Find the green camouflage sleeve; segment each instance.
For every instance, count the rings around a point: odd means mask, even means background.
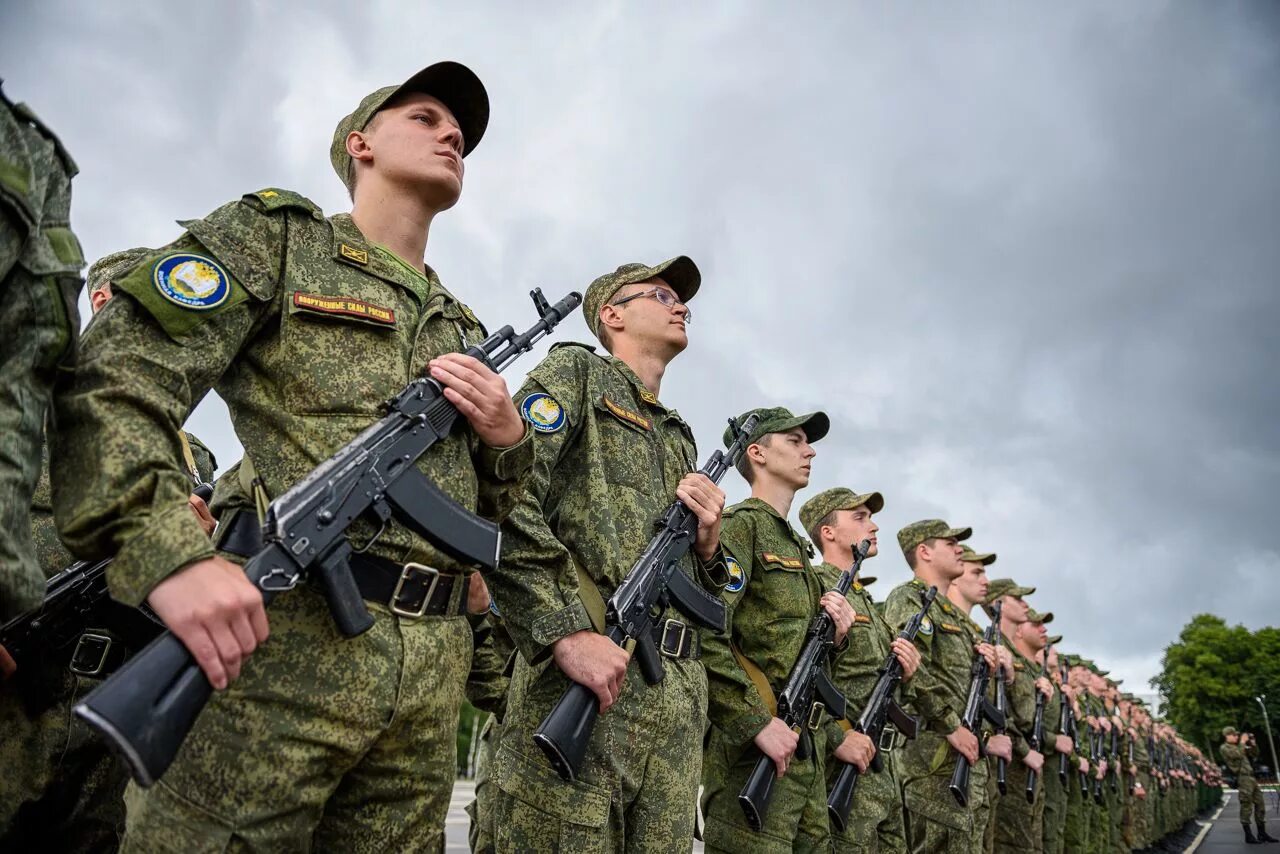
[[[466,697],[471,704],[480,710],[491,713],[501,720],[504,715],[510,679],[508,664],[514,651],[514,645],[502,622],[490,614],[473,633],[474,648],[471,667],[466,684]]]
[[[947,735],[961,726],[960,715],[947,701],[947,690],[931,669],[934,664],[933,643],[937,633],[918,632],[914,641],[921,653],[922,663],[910,683],[915,707],[924,715],[930,728],[938,734]],[[885,606],[885,619],[895,634],[901,632],[907,623],[920,609],[923,603],[922,594],[912,586],[903,584],[890,593]]]
[[[721,530],[721,544],[727,558],[732,557],[742,573],[742,583],[737,591],[726,590],[722,595],[726,605],[729,631],[725,636],[703,633],[703,661],[708,675],[708,717],[733,744],[746,745],[775,717],[733,652],[730,643],[739,628],[736,624],[736,607],[750,587],[756,534],[749,514],[734,515],[724,517]]]
[[[535,663],[549,653],[549,647],[562,637],[594,626],[578,596],[577,574],[570,551],[552,532],[544,507],[550,494],[557,464],[581,426],[581,419],[587,416],[583,403],[589,371],[580,348],[568,347],[554,349],[531,374],[515,397],[517,405],[533,393],[549,394],[562,408],[567,426],[552,432],[531,431],[532,469],[514,507],[502,524],[502,552],[499,568],[488,581],[514,644],[528,662]]]
[[[183,470],[178,432],[195,406],[220,377],[260,321],[269,315],[280,271],[284,236],[282,218],[268,216],[239,201],[222,207],[203,220],[184,223],[189,232],[113,282],[114,298],[95,316],[82,339],[82,353],[72,385],[59,393],[54,405],[61,429],[54,436],[53,501],[57,525],[72,553],[83,558],[117,554],[106,575],[113,597],[129,605],[139,605],[159,582],[189,563],[213,556],[213,546],[187,505],[191,479]],[[176,253],[219,261],[228,279],[226,297],[214,307],[197,311],[164,299],[152,282],[155,269]]]
[[[195,462],[198,474],[202,483],[212,483],[217,469],[217,461],[212,451],[198,438],[193,434],[184,431],[188,441]]]

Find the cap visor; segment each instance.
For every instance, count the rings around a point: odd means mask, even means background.
[[[804,430],[807,442],[811,444],[820,440],[828,434],[830,427],[830,421],[827,415],[821,411],[817,411],[801,418],[799,425]]]
[[[972,528],[968,527],[961,528],[950,528],[942,538],[952,537],[959,541],[967,540],[972,534]]]
[[[430,65],[409,78],[388,98],[387,102],[409,92],[420,92],[438,98],[453,114],[463,135],[463,157],[467,155],[477,146],[487,127],[490,109],[487,92],[477,75],[464,65],[450,60]]]
[[[670,286],[682,302],[687,304],[700,289],[701,275],[695,263],[687,256],[681,255],[654,268],[652,274],[644,278],[660,277]]]

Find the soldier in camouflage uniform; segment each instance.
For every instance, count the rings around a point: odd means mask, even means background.
[[[1033,722],[1038,669],[1014,642],[1020,626],[1027,621],[1028,607],[1022,597],[1033,593],[1035,589],[1017,585],[1011,578],[991,580],[985,604],[989,606],[998,601],[1002,602],[1001,627],[1005,647],[1012,652],[1013,680],[1007,691],[1008,733],[1011,737],[1014,759],[1008,765],[1006,794],[998,800],[995,818],[995,851],[1040,851],[1042,844],[1042,827],[1039,820],[1043,807],[1039,788],[1035,803],[1028,803],[1024,794],[1029,769],[1042,771],[1044,763],[1043,753],[1031,749],[1028,739]]]
[[[503,563],[492,584],[496,601],[519,652],[490,781],[497,788],[491,821],[498,851],[666,850],[677,841],[692,839],[707,691],[698,630],[674,609],[659,623],[653,639],[663,658],[664,679],[648,686],[625,651],[604,635],[604,606],[653,536],[653,521],[677,498],[700,520],[695,544],[678,569],[715,594],[730,580],[718,543],[724,495],[698,468],[693,432],[676,410],[660,401],[661,382],[671,361],[688,346],[689,302],[700,287],[700,274],[691,259],[681,256],[654,266],[632,262],[594,280],[586,292],[582,306],[589,326],[609,352],[601,355],[584,344],[558,344],[532,372],[514,399],[535,433],[536,462],[529,486],[503,528]],[[572,679],[596,692],[602,711],[575,782],[563,781],[533,741],[533,732],[570,685]]]
[[[903,784],[906,827],[909,847],[912,852],[949,852],[953,854],[975,851],[981,834],[974,821],[975,799],[971,796],[968,807],[960,807],[948,788],[958,751],[976,766],[980,755],[977,736],[961,725],[975,647],[993,669],[997,664],[995,650],[987,644],[975,644],[970,629],[966,627],[964,611],[948,598],[951,586],[963,573],[961,541],[971,536],[970,528],[954,528],[940,520],[925,520],[910,524],[898,532],[898,542],[916,578],[892,590],[886,602],[885,617],[892,630],[899,632],[909,619],[920,611],[928,586],[937,586],[938,594],[921,625],[916,641],[923,662],[915,680],[912,710],[923,718],[917,738],[907,743],[897,757]]]
[[[805,736],[812,739],[813,755],[803,758],[796,752],[801,738],[776,716],[776,692],[781,689],[802,648],[810,622],[821,606],[835,621],[838,649],[856,617],[846,598],[826,587],[809,561],[809,543],[786,521],[795,493],[808,484],[814,443],[828,433],[829,419],[821,412],[797,416],[781,406],[752,410],[761,417],[738,468],[753,489],[751,497],[725,511],[721,538],[731,578],[725,594],[729,612],[729,635],[705,639],[705,656],[710,688],[709,715],[712,725],[703,774],[702,807],[706,822],[704,836],[707,852],[811,852],[828,850],[830,842],[825,773],[826,738],[821,722]],[[762,753],[774,761],[778,777],[761,832],[752,831],[737,800],[739,793]],[[733,439],[730,431],[725,431],[725,445]]]
[[[827,757],[827,781],[829,790],[842,764],[838,747],[847,747],[860,771],[866,771],[867,758],[881,747],[881,772],[861,775],[844,832],[832,829],[834,849],[841,852],[907,852],[901,792],[895,767],[896,750],[905,739],[888,723],[878,745],[873,745],[868,737],[854,731],[847,719],[829,721],[826,727],[827,746],[832,755]],[[832,667],[832,679],[849,703],[849,718],[856,719],[865,707],[878,680],[880,670],[891,650],[903,667],[902,695],[910,696],[910,682],[920,663],[919,651],[911,641],[895,637],[859,577],[855,578],[846,596],[856,616],[849,633],[849,646]],[[871,543],[867,558],[878,555],[878,527],[871,517],[883,508],[883,499],[879,492],[860,494],[846,488],[832,488],[816,495],[800,508],[801,525],[821,551],[824,561],[816,570],[826,588],[834,588],[842,573],[851,570],[854,562],[853,547],[867,538]]]
[[[1064,850],[1069,787],[1075,778],[1071,756],[1075,747],[1069,736],[1063,734],[1062,695],[1060,684],[1060,664],[1057,648],[1062,636],[1053,636],[1045,638],[1045,645],[1039,654],[1038,660],[1044,663],[1045,674],[1053,688],[1053,695],[1045,701],[1043,724],[1046,761],[1044,771],[1040,778],[1045,800],[1042,837],[1045,854],[1061,854]],[[1065,781],[1059,775],[1060,758],[1066,756],[1068,774]],[[1041,630],[1044,624],[1034,622],[1039,613],[1031,611],[1029,623]]]
[[[1249,823],[1251,816],[1259,831],[1256,840],[1263,842],[1277,841],[1265,831],[1266,816],[1264,796],[1255,779],[1252,762],[1258,751],[1257,744],[1251,733],[1247,733],[1242,737],[1234,727],[1228,726],[1222,729],[1224,742],[1219,748],[1219,754],[1230,772],[1236,777],[1240,807],[1239,816],[1247,843],[1255,842]]]
[[[1001,756],[1007,760],[1012,756],[1012,743],[1009,735],[988,733],[983,743],[987,759],[974,765],[971,770],[969,808],[973,815],[974,828],[972,852],[990,854],[994,847],[995,829],[993,818],[999,793],[993,767],[994,759]],[[972,609],[983,602],[987,594],[989,582],[986,576],[986,568],[995,563],[998,557],[995,553],[978,553],[966,544],[962,544],[961,566],[963,572],[950,586],[946,596],[965,618],[959,624],[966,630],[971,644],[976,645],[983,641],[983,629],[971,617]],[[988,701],[995,702],[995,682],[993,678],[988,693]],[[998,649],[1002,661],[1006,659],[1011,663],[1012,659],[1007,650]]]
[[[56,370],[72,365],[79,326],[77,301],[83,282],[79,275],[84,262],[80,244],[69,227],[71,181],[79,169],[59,141],[25,104],[14,104],[0,90],[0,623],[39,605],[46,589],[31,539],[30,509],[41,467],[41,444]]]
[[[489,778],[509,694],[510,679],[515,663],[515,646],[496,608],[492,606],[491,610],[475,628],[472,664],[466,687],[467,700],[476,708],[489,714],[479,734],[474,785],[475,798],[465,807],[470,819],[468,839],[471,850],[477,854],[491,854],[495,850],[495,836],[492,820],[496,790]]]
[[[58,850],[114,851],[124,826],[123,792],[128,778],[127,768],[84,723],[70,713],[73,706],[122,662],[127,640],[110,626],[92,624],[93,635],[81,657],[79,647],[65,648],[24,667],[17,677],[0,685],[0,730],[6,734],[0,742],[0,765],[6,772],[0,779],[0,850],[22,850],[48,846]],[[58,537],[53,520],[46,448],[31,510],[31,534],[43,575],[48,579],[75,562]],[[95,263],[89,270],[90,303],[96,313],[111,296],[110,279],[115,273],[134,264],[145,250],[113,254]],[[217,464],[211,452],[193,435],[181,432],[182,464],[193,485],[211,481]],[[196,514],[212,532],[213,520],[199,495],[188,498]],[[103,634],[113,636],[112,646],[103,650],[93,645]],[[101,663],[105,654],[109,663],[104,670],[86,665]]]
[[[424,373],[441,382],[467,423],[424,455],[417,468],[462,506],[496,521],[506,516],[532,463],[532,442],[500,376],[459,352],[485,335],[482,326],[422,262],[432,217],[456,203],[462,188],[463,158],[478,142],[488,118],[488,99],[476,75],[456,63],[440,63],[395,86],[374,91],[338,125],[330,152],[333,166],[353,194],[354,211],[327,219],[313,203],[288,190],[263,190],[187,223],[183,237],[114,280],[115,297],[88,329],[74,387],[59,396],[56,408],[68,429],[55,439],[52,476],[55,513],[62,536],[76,555],[117,554],[107,575],[114,598],[131,605],[148,602],[192,653],[217,689],[167,773],[151,789],[128,788],[125,849],[193,851],[245,846],[264,849],[407,850],[439,849],[456,767],[455,728],[471,656],[471,630],[466,619],[466,568],[393,518],[380,533],[363,520],[351,526],[352,542],[368,546],[350,562],[375,624],[355,639],[339,634],[320,590],[306,583],[278,598],[271,612],[271,641],[246,661],[269,629],[261,597],[237,565],[220,557],[187,508],[187,480],[175,462],[175,430],[210,387],[222,396],[266,496],[280,495],[380,417],[382,402]]]

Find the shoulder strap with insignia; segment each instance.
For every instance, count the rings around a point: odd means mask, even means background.
[[[564,347],[575,347],[584,349],[593,354],[598,355],[594,346],[580,342],[570,341],[562,341],[554,344],[549,348],[549,352]]]
[[[324,214],[320,207],[307,198],[296,192],[275,188],[267,188],[254,193],[245,194],[242,199],[261,210],[268,213],[287,208],[292,208],[304,210],[317,220],[324,219]]]

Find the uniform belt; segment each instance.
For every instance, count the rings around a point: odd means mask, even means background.
[[[81,676],[103,679],[112,673],[126,661],[132,652],[121,639],[106,629],[89,628],[85,630],[78,639],[73,651],[68,667],[72,673]]]
[[[700,636],[695,629],[676,619],[667,619],[655,626],[652,634],[654,643],[661,655],[671,658],[696,660],[700,659]]]
[[[396,614],[407,617],[416,617],[463,614],[467,613],[467,589],[463,590],[458,605],[451,608],[450,604],[457,580],[463,577],[463,584],[469,589],[469,577],[441,573],[434,568],[414,563],[402,565],[386,559],[353,553],[349,560],[356,585],[363,600],[384,603]],[[225,526],[220,526],[218,548],[223,551],[245,557],[253,556],[264,547],[260,529],[252,512],[238,511]]]
[[[883,754],[888,754],[905,743],[905,739],[892,723],[887,723],[882,730],[877,745],[877,750]]]
[[[470,577],[454,574],[444,574],[435,568],[416,563],[399,564],[386,559],[364,555],[351,555],[350,562],[355,582],[363,599],[386,604],[395,614],[405,617],[444,616],[463,615],[467,614],[467,599]],[[455,588],[460,584],[462,588],[457,604],[452,604]]]

